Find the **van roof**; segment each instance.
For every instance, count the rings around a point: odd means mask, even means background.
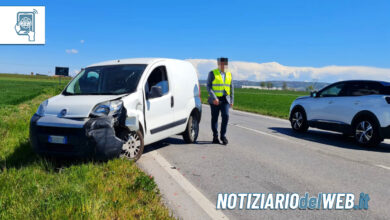
[[[133,64],[146,64],[146,65],[154,63],[159,61],[170,60],[183,61],[181,60],[172,59],[164,58],[129,58],[125,59],[121,59],[106,61],[93,64],[88,66],[88,67],[97,66],[114,65]]]

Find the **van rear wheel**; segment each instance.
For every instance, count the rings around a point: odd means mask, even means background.
[[[186,143],[194,143],[196,140],[198,136],[199,130],[199,121],[196,116],[191,115],[188,120],[187,126],[185,131],[183,133],[183,138]]]

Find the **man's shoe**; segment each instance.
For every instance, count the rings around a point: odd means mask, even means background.
[[[226,137],[221,137],[221,142],[222,140],[223,145],[227,145],[228,143],[228,139],[227,141]]]
[[[214,137],[212,143],[215,144],[220,144],[218,137]]]

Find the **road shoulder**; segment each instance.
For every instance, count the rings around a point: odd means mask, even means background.
[[[215,205],[213,204],[202,194],[187,180],[182,176],[178,170],[167,162],[164,157],[157,152],[157,150],[152,150],[151,152],[145,153],[137,163],[138,166],[145,172],[153,177],[159,188],[165,204],[171,209],[175,217],[182,219],[229,219],[220,211],[215,209]]]

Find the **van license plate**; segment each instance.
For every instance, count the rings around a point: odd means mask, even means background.
[[[62,144],[66,144],[67,142],[67,138],[64,136],[59,136],[51,135],[48,137],[48,141],[49,143]]]

